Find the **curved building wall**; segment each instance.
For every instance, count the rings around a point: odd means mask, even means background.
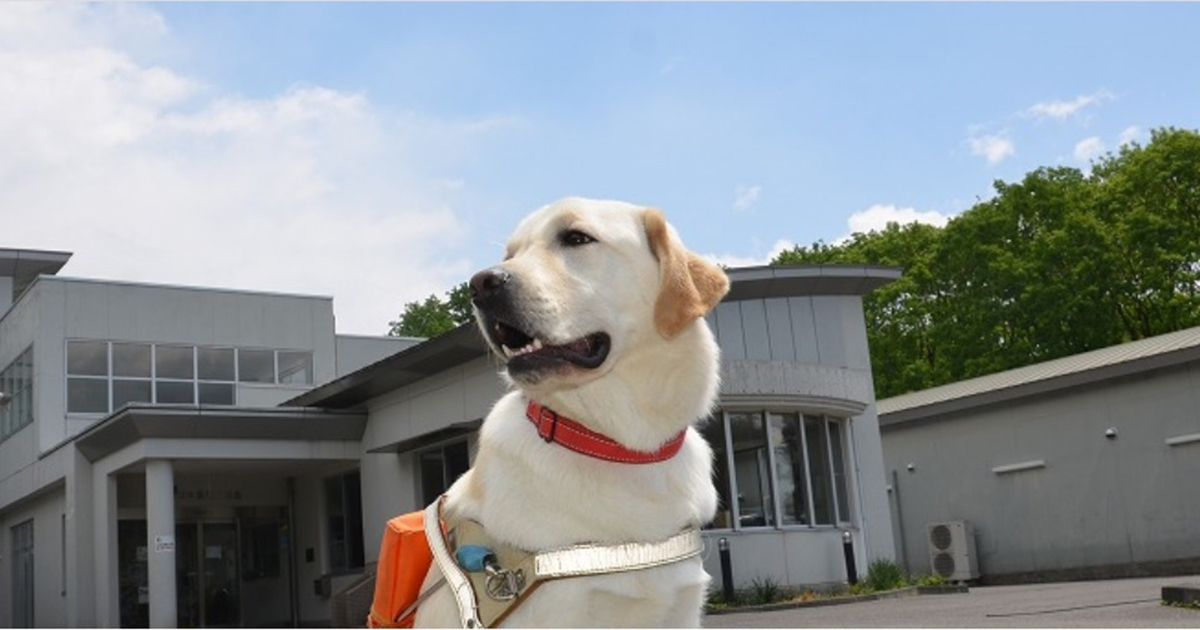
[[[722,381],[719,407],[705,431],[717,454],[716,484],[723,490],[721,513],[706,533],[710,549],[705,562],[710,575],[721,576],[720,558],[714,543],[724,537],[730,546],[735,585],[743,588],[756,579],[770,579],[783,584],[819,586],[846,580],[841,531],[851,531],[859,574],[863,574],[870,560],[895,557],[862,303],[860,295],[800,295],[725,301],[705,318],[722,349]],[[836,486],[825,498],[817,488],[832,478]],[[818,506],[823,498],[831,505],[823,517]],[[804,426],[804,438],[794,437],[800,424]]]

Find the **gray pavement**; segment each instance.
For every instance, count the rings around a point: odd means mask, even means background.
[[[905,627],[1000,628],[1023,627],[1056,628],[1200,628],[1200,610],[1164,606],[1160,602],[1162,585],[1200,584],[1200,576],[1178,577],[1095,581],[1009,586],[972,587],[967,594],[922,595],[841,605],[707,616],[704,621],[705,628],[789,628],[812,627],[837,628]]]

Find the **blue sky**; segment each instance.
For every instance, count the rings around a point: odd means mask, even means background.
[[[1014,180],[1035,167],[1062,164],[1086,168],[1089,160],[1159,126],[1200,127],[1199,4],[543,4],[225,3],[76,5],[7,3],[0,10],[0,54],[10,59],[0,92],[20,95],[0,107],[0,142],[16,149],[0,161],[0,223],[1,246],[74,250],[65,274],[333,295],[341,331],[380,334],[405,301],[442,291],[499,258],[501,243],[522,215],[566,194],[623,199],[662,207],[692,248],[729,264],[762,263],[783,244],[829,241],[897,219],[941,222],[991,194],[993,180]]]

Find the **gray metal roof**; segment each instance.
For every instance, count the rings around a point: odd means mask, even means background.
[[[862,295],[900,278],[902,269],[895,267],[860,265],[786,265],[731,268],[726,270],[731,286],[723,301],[731,301],[812,295]]]
[[[1175,332],[958,382],[877,401],[877,410],[882,425],[886,426],[993,403],[1000,402],[1183,363],[1200,360],[1200,326]]]

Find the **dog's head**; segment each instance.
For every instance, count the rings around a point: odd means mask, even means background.
[[[570,198],[546,206],[523,220],[507,244],[504,262],[475,274],[469,283],[479,325],[492,348],[506,363],[508,377],[518,386],[532,392],[576,386],[596,380],[629,361],[644,361],[680,336],[717,303],[728,290],[728,278],[719,267],[686,250],[674,230],[659,211],[624,203]]]

